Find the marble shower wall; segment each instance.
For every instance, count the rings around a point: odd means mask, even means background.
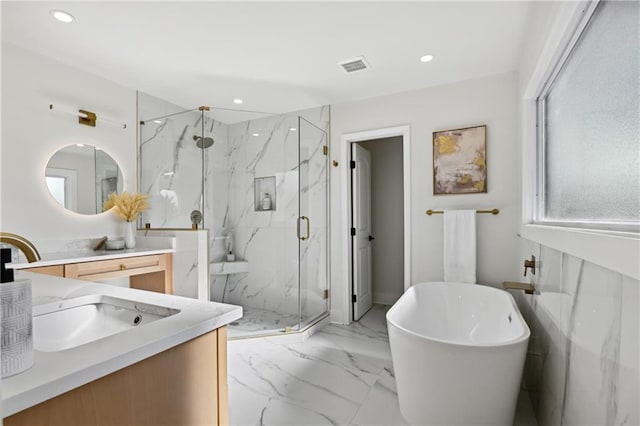
[[[204,227],[209,229],[209,262],[225,261],[227,242],[231,241],[236,259],[249,261],[249,273],[211,276],[210,299],[289,314],[298,314],[300,297],[303,320],[311,319],[326,311],[326,301],[322,294],[328,287],[327,267],[328,209],[327,197],[328,183],[327,157],[323,153],[322,145],[328,145],[329,106],[227,124],[212,118],[214,111],[205,114],[205,136],[214,137],[214,145],[204,151],[204,197],[202,197],[202,150],[197,148],[192,136],[201,134],[201,111],[189,111],[160,99],[138,92],[139,118],[146,123],[140,127],[140,191],[150,195],[150,208],[142,217],[141,224],[150,223],[153,228],[191,228],[190,215],[195,208],[204,212]],[[271,211],[256,211],[255,178],[273,178],[276,192],[271,195],[276,208]],[[311,218],[310,239],[301,242],[297,237],[297,219],[300,214]],[[299,255],[303,266],[299,270]],[[307,223],[302,223],[303,233]]]
[[[229,205],[223,227],[216,236],[231,235],[237,260],[249,261],[249,273],[214,277],[212,281],[212,294],[214,299],[256,308],[293,314],[298,312],[298,293],[299,271],[298,267],[299,245],[296,230],[299,213],[311,217],[311,238],[301,243],[300,250],[305,267],[302,271],[301,297],[304,317],[314,316],[326,310],[322,292],[327,286],[326,268],[327,212],[327,181],[326,158],[322,151],[322,145],[328,144],[329,106],[228,125],[228,183]],[[271,211],[256,210],[255,178],[273,178],[275,182],[275,194],[270,194],[276,207]],[[215,242],[212,253],[221,253]],[[298,150],[299,133],[301,138],[302,148]],[[212,261],[221,260],[213,255]],[[300,185],[302,195],[297,194]],[[221,245],[225,240],[217,240]]]
[[[206,137],[212,137],[215,141],[213,146],[204,150],[197,147],[194,137],[202,134],[202,113],[198,111],[187,111],[158,98],[139,92],[138,99],[140,120],[146,124],[140,126],[139,166],[140,170],[139,191],[149,195],[150,209],[141,215],[141,224],[150,223],[153,228],[191,228],[190,214],[194,210],[200,210],[204,215],[204,227],[215,229],[215,224],[209,221],[218,216],[212,211],[213,203],[210,193],[215,194],[221,193],[220,199],[225,200],[226,180],[226,125],[206,115],[204,119],[204,133]],[[203,203],[203,175],[205,184],[204,189],[206,196]],[[204,152],[204,170],[202,161]]]
[[[640,282],[583,260],[534,243],[528,243],[528,254],[535,254],[541,265],[537,275],[531,277],[540,291],[539,295],[514,294],[532,331],[524,374],[524,384],[528,389],[539,425],[580,425],[593,424],[608,425],[639,424],[639,366],[640,362],[639,341]]]

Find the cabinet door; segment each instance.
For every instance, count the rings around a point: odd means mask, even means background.
[[[226,384],[226,350],[220,347],[227,344],[224,327],[193,339],[72,390],[5,418],[4,426],[61,425],[69,426],[110,425],[153,426],[164,425],[211,425],[228,424],[226,394],[221,396],[220,388],[222,383]]]

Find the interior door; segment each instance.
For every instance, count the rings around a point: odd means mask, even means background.
[[[371,199],[371,155],[366,149],[356,143],[352,143],[352,161],[351,165],[352,185],[352,260],[353,282],[353,315],[356,322],[372,307],[372,258]]]

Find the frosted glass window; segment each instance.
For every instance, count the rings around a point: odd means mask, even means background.
[[[632,223],[640,221],[640,144],[639,127],[640,119],[639,36],[640,2],[604,1],[598,5],[570,54],[539,102],[539,117],[542,121],[541,141],[543,145],[542,181],[543,199],[538,213],[543,221],[569,222]]]

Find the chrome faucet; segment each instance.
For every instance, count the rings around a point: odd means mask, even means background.
[[[0,232],[0,243],[6,243],[12,245],[16,247],[23,252],[26,258],[29,263],[35,262],[41,260],[41,257],[38,251],[35,247],[30,241],[25,238],[15,234],[4,232]]]

